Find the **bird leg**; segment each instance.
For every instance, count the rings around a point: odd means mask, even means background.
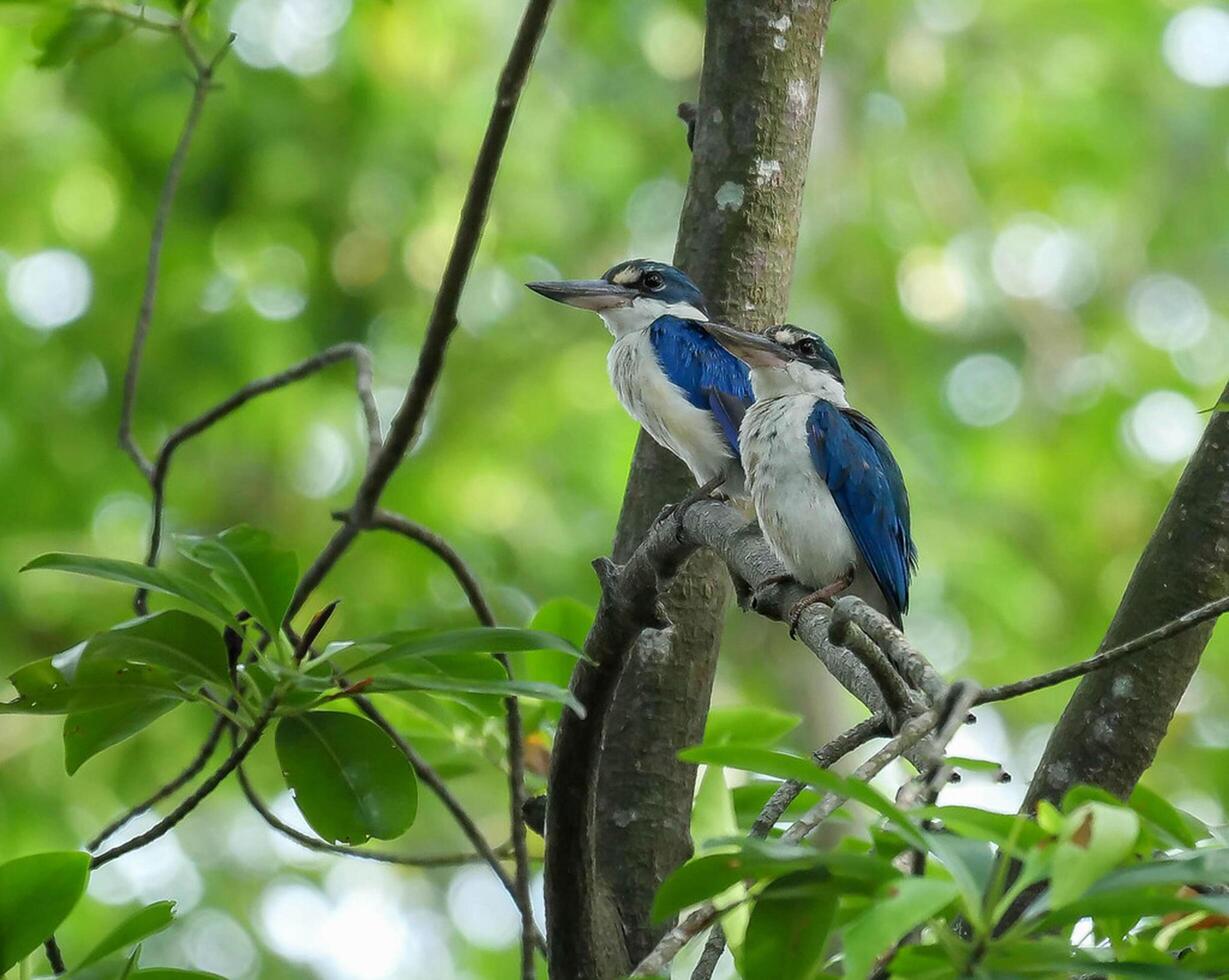
[[[850,587],[853,583],[855,575],[855,569],[851,566],[840,578],[800,599],[791,608],[788,615],[791,639],[795,638],[799,621],[806,609],[818,602],[830,603],[832,599]]]
[[[717,492],[719,487],[725,482],[725,476],[719,475],[693,491],[676,503],[667,506],[658,517],[658,522],[674,517],[678,522],[678,529],[677,533],[681,538],[682,530],[682,521],[687,510],[695,504],[705,500],[727,500],[727,496]]]

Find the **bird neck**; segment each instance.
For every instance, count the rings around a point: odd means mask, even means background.
[[[668,315],[686,319],[703,321],[707,319],[704,313],[692,304],[684,302],[669,303],[650,297],[639,297],[627,306],[600,311],[600,315],[608,329],[616,339],[647,329],[660,317]]]
[[[806,396],[827,401],[840,408],[849,408],[843,383],[830,374],[815,369],[798,361],[791,361],[784,365],[771,367],[755,367],[750,370],[750,380],[757,401],[786,396]]]

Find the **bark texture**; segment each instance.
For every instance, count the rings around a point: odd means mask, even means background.
[[[1052,734],[1025,801],[1025,807],[1033,810],[1041,799],[1057,802],[1076,783],[1091,783],[1125,799],[1151,763],[1181,697],[1194,674],[1215,625],[1214,620],[1192,628],[1114,666],[1084,677]],[[1100,649],[1107,649],[1156,628],[1190,610],[1229,593],[1229,412],[1214,413],[1200,444],[1190,460],[1165,511],[1135,569]]]
[[[652,949],[665,928],[649,920],[650,901],[662,879],[691,854],[690,815],[695,769],[678,761],[677,750],[701,739],[710,698],[723,617],[731,592],[727,571],[714,555],[701,551],[687,561],[662,598],[669,628],[644,630],[616,680],[601,738],[580,732],[584,723],[565,712],[555,750],[570,758],[569,738],[590,747],[591,791],[584,803],[593,831],[577,850],[551,833],[584,825],[557,812],[560,800],[552,777],[547,828],[547,907],[552,979],[571,980],[620,977]],[[705,51],[688,189],[674,261],[698,283],[710,301],[710,313],[755,329],[782,318],[787,305],[818,91],[819,69],[832,0],[713,0],[708,4]],[[626,561],[662,508],[695,488],[683,465],[641,433],[612,550],[616,561]]]

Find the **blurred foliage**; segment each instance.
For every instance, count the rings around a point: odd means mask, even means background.
[[[885,0],[837,5],[829,41],[790,319],[824,333],[840,355],[854,402],[877,420],[898,454],[912,493],[921,564],[908,630],[945,671],[995,683],[1086,655],[1094,648],[1200,428],[1229,374],[1227,247],[1229,105],[1214,73],[1225,7],[1158,1],[998,4],[975,0]],[[387,418],[408,379],[518,7],[486,1],[216,0],[195,16],[207,52],[238,32],[205,111],[172,220],[135,422],[144,447],[235,388],[340,340],[363,340],[375,351],[377,395]],[[574,0],[557,9],[515,124],[476,271],[426,430],[385,501],[447,536],[475,567],[503,623],[535,626],[568,636],[598,591],[587,562],[607,549],[635,434],[605,381],[606,337],[597,322],[546,305],[519,287],[527,278],[592,275],[630,254],[669,257],[690,161],[673,105],[694,96],[703,30],[700,2]],[[1,674],[69,647],[130,615],[125,591],[70,576],[16,573],[33,555],[52,550],[140,560],[148,521],[147,488],[115,444],[120,388],[159,188],[190,98],[185,57],[172,37],[137,29],[83,61],[76,58],[119,32],[47,1],[0,4],[1,181],[0,464],[6,481],[0,554]],[[516,919],[498,886],[478,868],[413,873],[323,859],[271,837],[230,786],[156,848],[99,870],[61,934],[71,960],[143,903],[172,898],[190,915],[146,944],[146,963],[176,963],[238,977],[506,976],[515,958]],[[323,545],[362,468],[362,432],[346,365],[248,407],[178,453],[167,487],[171,533],[209,533],[244,521],[268,529],[304,563]],[[66,777],[58,727],[39,717],[0,718],[0,837],[7,855],[70,850],[187,762],[209,723],[204,708],[186,707]],[[395,536],[367,535],[321,588],[320,600],[343,599],[330,630],[343,637],[473,623],[463,596],[433,557]],[[716,700],[801,713],[791,745],[807,750],[859,714],[779,628],[732,612]],[[1229,799],[1225,640],[1215,639],[1148,782],[1213,824]],[[971,776],[942,799],[1012,809],[1068,688],[981,711],[956,751],[999,761],[1018,778],[1008,786]],[[498,723],[455,731],[406,711],[396,719],[453,781],[494,844],[507,835]],[[423,794],[415,825],[396,845],[411,853],[455,852],[463,842],[436,801]],[[256,750],[252,775],[271,797],[279,766],[271,743]]]

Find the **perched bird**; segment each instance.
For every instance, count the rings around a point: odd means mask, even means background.
[[[700,291],[681,270],[660,262],[638,259],[617,264],[599,279],[526,283],[529,288],[552,300],[598,313],[615,339],[608,356],[609,376],[620,402],[654,440],[683,460],[704,492],[718,489],[735,498],[745,494],[738,444],[740,424],[753,396],[747,367],[718,343],[702,326],[707,320],[706,302]]]
[[[848,406],[841,370],[833,351],[821,337],[788,324],[772,327],[762,335],[708,322],[704,327],[728,350],[748,365],[756,400],[743,417],[739,436],[747,482],[762,532],[792,577],[815,591],[795,605],[789,616],[794,627],[805,607],[845,592],[858,596],[900,626],[908,604],[909,581],[916,565],[916,550],[911,537],[908,496],[901,472],[884,438],[867,417]]]

